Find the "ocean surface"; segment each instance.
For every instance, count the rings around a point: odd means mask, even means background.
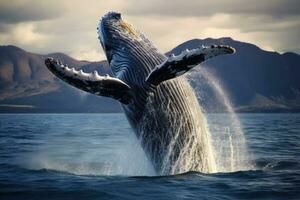
[[[233,171],[226,171],[210,174],[206,174],[198,172],[187,172],[183,174],[164,176],[157,176],[123,114],[1,114],[0,119],[0,199],[142,199],[281,199],[300,199],[300,114],[238,114],[237,116],[247,143],[250,162],[254,164],[250,170],[235,167]],[[206,114],[211,137],[217,148],[222,145],[223,138],[235,124],[226,124],[227,114]],[[224,162],[228,162],[228,157],[219,156]]]

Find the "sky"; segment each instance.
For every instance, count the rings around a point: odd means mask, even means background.
[[[117,11],[122,13],[122,18],[147,36],[161,52],[166,52],[188,40],[196,38],[203,39],[209,37],[213,38],[228,37],[238,40],[255,44],[261,48],[270,51],[285,52],[289,51],[300,53],[300,0],[213,0],[209,1],[195,0],[78,0],[0,0],[0,45],[15,45],[28,51],[43,54],[58,52],[62,52],[81,60],[97,61],[105,59],[104,53],[99,43],[96,28],[100,18],[109,11]]]

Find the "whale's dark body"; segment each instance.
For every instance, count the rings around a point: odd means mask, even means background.
[[[52,59],[46,60],[46,64],[50,70],[60,78],[81,89],[99,95],[112,97],[122,102],[122,106],[127,117],[137,136],[140,140],[143,148],[159,174],[163,174],[178,173],[190,170],[209,172],[214,170],[211,150],[209,146],[209,136],[205,128],[201,110],[196,97],[192,89],[186,79],[183,77],[174,78],[187,71],[192,67],[209,58],[220,54],[229,53],[233,51],[230,47],[220,46],[213,46],[207,49],[204,47],[196,51],[191,53],[187,51],[178,56],[167,58],[164,54],[160,53],[144,35],[136,31],[128,24],[122,21],[120,14],[112,12],[104,16],[100,22],[98,28],[99,39],[108,59],[114,78],[97,76],[97,74],[87,74],[66,68],[58,62]]]

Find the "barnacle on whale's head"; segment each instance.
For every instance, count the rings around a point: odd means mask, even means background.
[[[139,33],[134,29],[132,25],[122,20],[122,21],[119,22],[119,26],[125,31],[132,35],[132,36],[136,36],[134,37],[139,38]]]

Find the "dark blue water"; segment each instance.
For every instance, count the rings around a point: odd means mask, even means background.
[[[28,115],[0,115],[0,199],[156,199],[295,199],[300,199],[300,114],[242,114],[238,116],[242,125],[253,160],[256,166],[255,170],[230,172],[226,173],[205,174],[197,172],[188,172],[184,174],[169,176],[156,176],[150,164],[139,145],[123,114],[69,114],[63,115],[49,114],[32,114]],[[209,126],[219,125],[227,115],[215,114],[208,116]],[[214,138],[223,133],[217,135],[212,133]]]

